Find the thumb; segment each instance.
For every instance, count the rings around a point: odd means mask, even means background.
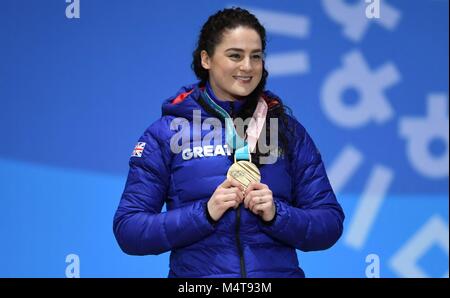
[[[231,178],[228,178],[219,186],[225,188],[237,187],[242,191],[244,191],[244,189],[240,182],[235,179]]]
[[[227,188],[231,187],[232,183],[232,181],[228,178],[222,182],[222,183],[218,186],[223,188]]]

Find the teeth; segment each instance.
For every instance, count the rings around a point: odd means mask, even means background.
[[[236,79],[243,80],[247,81],[251,79],[253,77],[245,77],[239,76],[235,76]]]

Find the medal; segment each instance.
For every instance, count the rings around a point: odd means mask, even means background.
[[[202,94],[205,103],[222,117],[225,121],[226,141],[231,149],[235,149],[234,158],[234,162],[228,170],[227,175],[228,179],[232,178],[236,180],[246,189],[251,182],[261,182],[261,175],[259,170],[256,165],[251,162],[251,153],[256,148],[256,144],[265,122],[268,108],[267,104],[263,98],[259,99],[257,106],[251,119],[246,132],[247,138],[246,140],[242,139],[237,133],[231,116],[211,99],[205,88],[205,90]]]
[[[251,182],[261,182],[261,177],[259,169],[257,168],[255,164],[251,163],[251,161],[242,160],[238,161],[235,161],[228,170],[227,175],[228,179],[232,178],[238,181],[242,185],[245,190]]]

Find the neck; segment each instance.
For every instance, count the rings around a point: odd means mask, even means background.
[[[210,83],[208,80],[206,84],[207,91],[212,98],[223,102],[234,102],[239,100],[233,97],[229,97],[221,96],[218,91],[217,93],[217,88],[211,84]]]

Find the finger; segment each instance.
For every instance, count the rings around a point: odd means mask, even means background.
[[[239,199],[236,193],[231,193],[229,194],[223,194],[220,198],[221,201],[224,202],[235,201],[239,200]]]
[[[235,179],[232,178],[231,181],[231,185],[232,187],[236,187],[240,189],[242,191],[244,191],[244,187],[240,182]]]
[[[249,182],[249,186],[248,184],[245,190],[245,195],[247,195],[252,191],[254,190],[256,186],[256,182],[251,182],[250,184]]]
[[[228,201],[223,204],[223,205],[226,211],[227,210],[230,208],[237,208],[235,207],[239,205],[235,202],[237,201],[231,200],[233,201]]]
[[[257,187],[257,183],[255,182],[251,182],[246,190],[244,194],[244,203],[246,208],[250,207],[249,206],[249,204],[253,197],[255,197],[259,194],[258,193],[254,191],[256,191],[255,187]]]
[[[240,201],[236,201],[236,207],[235,210],[238,206],[239,208],[240,202]]]
[[[219,186],[219,188],[228,188],[230,187],[232,182],[231,179],[228,178],[222,182]]]
[[[226,188],[236,187],[240,189],[242,191],[244,191],[244,188],[240,182],[239,182],[235,179],[231,178],[227,178],[221,185],[221,187]]]
[[[231,202],[233,202],[232,207],[233,209],[237,209],[239,206],[239,202],[236,198],[234,201]]]
[[[262,197],[258,196],[252,196],[252,197],[249,202],[248,204],[248,208],[251,210],[252,210],[254,206],[260,203],[262,203]]]
[[[267,189],[268,189],[268,186],[265,184],[258,182],[251,182],[248,186],[245,191],[246,195],[250,192],[254,190]]]
[[[266,189],[262,189],[258,190],[254,190],[249,193],[250,194],[253,196],[265,196],[269,194],[270,194],[268,190]]]
[[[266,202],[262,204],[258,204],[254,205],[252,209],[251,210],[253,213],[258,214],[262,213],[269,209],[271,206],[272,205],[271,202]]]
[[[228,195],[230,194],[235,195],[239,202],[240,204],[244,199],[244,195],[242,191],[239,188],[235,187],[231,187],[233,188],[223,189],[222,188],[221,194],[224,195]]]
[[[235,187],[231,187],[229,188],[225,188],[221,190],[221,193],[224,194],[228,194],[240,192],[242,193],[239,188]]]
[[[234,190],[237,195],[239,199],[239,203],[243,202],[244,198],[244,192],[240,189],[238,188],[234,188]]]
[[[271,195],[265,195],[263,196],[255,196],[254,199],[251,200],[250,208],[252,209],[253,208],[257,205],[262,205],[268,202],[272,202],[272,198]]]
[[[272,192],[271,190],[267,188],[262,188],[264,189],[259,189],[253,190],[248,193],[245,194],[244,204],[246,207],[247,208],[249,207],[249,203],[253,197],[272,197]]]
[[[244,195],[244,207],[247,208],[248,208],[249,204],[253,197],[254,196],[253,193],[249,193],[249,194]]]
[[[266,189],[263,189],[259,190],[253,190],[248,193],[245,194],[244,201],[244,205],[247,209],[249,206],[249,205],[253,198],[259,197],[263,197],[272,194]]]
[[[228,201],[232,200],[236,201],[238,205],[242,203],[244,199],[243,194],[239,191],[241,190],[237,190],[236,192],[229,194],[225,195],[227,196],[225,200]]]

